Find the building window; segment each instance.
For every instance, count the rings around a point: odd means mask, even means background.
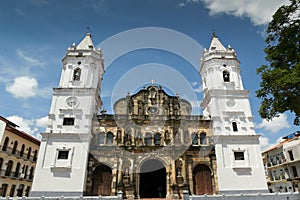
[[[98,140],[98,144],[104,144],[105,139],[105,135],[102,131],[100,134],[99,132]]]
[[[6,136],[3,147],[2,148],[3,151],[6,151],[9,141],[9,138],[7,137]]]
[[[200,144],[204,145],[207,144],[207,140],[206,135],[203,131],[200,135]]]
[[[75,119],[70,117],[65,117],[63,120],[63,125],[68,126],[73,126],[74,124]]]
[[[73,81],[80,81],[81,71],[81,69],[80,68],[76,68],[74,71],[73,76]]]
[[[232,127],[234,132],[237,132],[238,131],[237,124],[236,122],[232,122]]]
[[[12,185],[11,188],[9,196],[12,197],[14,196],[16,185]]]
[[[150,133],[146,133],[144,140],[144,145],[148,146],[152,145],[152,134]]]
[[[5,184],[2,184],[2,192],[1,196],[4,197],[6,196],[7,186],[9,185]]]
[[[22,197],[23,195],[24,185],[22,184],[20,184],[18,189],[17,192],[18,190],[17,195],[18,197]]]
[[[68,159],[69,151],[70,150],[60,150],[58,151],[58,155],[57,159],[60,160],[67,160]]]
[[[31,150],[32,150],[30,146],[28,149],[27,159],[30,159],[31,154]]]
[[[19,177],[19,173],[21,165],[22,164],[18,163],[17,164],[15,172],[14,177]]]
[[[37,150],[34,151],[33,161],[36,161],[37,159]]]
[[[2,170],[3,158],[0,158],[0,172]]]
[[[19,141],[15,141],[13,146],[12,153],[13,154],[15,154],[17,150],[18,142]]]
[[[245,152],[240,152],[236,151],[235,153],[234,151],[234,156],[235,160],[245,160],[244,153]]]
[[[223,78],[224,82],[230,82],[230,73],[226,70],[224,70],[223,73]]]
[[[5,176],[11,176],[11,174],[13,166],[13,161],[11,160],[9,160],[7,164],[7,167],[5,172]]]
[[[292,150],[289,150],[288,152],[291,162],[292,160],[293,162],[294,158]]]
[[[160,146],[161,144],[161,137],[159,133],[158,133],[154,135],[154,143],[156,146]]]
[[[20,153],[20,157],[23,157],[25,148],[25,145],[23,143],[21,149]]]
[[[28,197],[29,195],[30,190],[30,186],[27,186],[27,189],[25,191],[25,196]]]
[[[34,167],[32,166],[30,169],[29,176],[29,180],[32,180],[33,178],[34,171]]]
[[[112,132],[108,132],[107,135],[107,142],[105,142],[109,145],[112,145],[113,143],[113,137],[114,137]]]
[[[193,133],[192,138],[192,145],[198,145],[198,134],[197,133]]]
[[[292,166],[292,169],[294,177],[298,177],[297,169],[296,166]]]

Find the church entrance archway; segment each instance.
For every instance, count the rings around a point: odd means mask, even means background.
[[[194,190],[194,191],[196,195],[211,194],[213,194],[213,189],[212,182],[211,171],[209,167],[205,165],[201,164],[195,167],[193,171]]]
[[[103,164],[102,164],[95,168],[93,175],[92,191],[92,195],[94,195],[99,196],[99,195],[103,196],[107,196],[111,195],[111,188],[112,176],[112,172],[111,168]]]
[[[166,169],[162,162],[156,159],[151,159],[146,161],[141,165],[140,172],[140,190],[139,195],[140,193],[140,198],[165,198],[166,196]]]

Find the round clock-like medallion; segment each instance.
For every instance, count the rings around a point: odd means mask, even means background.
[[[159,111],[157,107],[153,106],[149,106],[151,107],[148,107],[148,112],[151,114],[155,114],[159,112],[157,111]]]
[[[233,99],[229,99],[226,103],[227,106],[229,107],[233,107],[235,105],[235,101]]]
[[[66,106],[70,108],[74,108],[78,106],[78,99],[76,97],[70,96],[72,97],[68,97],[66,100]]]

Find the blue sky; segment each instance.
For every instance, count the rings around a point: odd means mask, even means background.
[[[58,85],[62,65],[61,60],[64,56],[67,48],[74,42],[78,44],[88,31],[86,27],[90,27],[94,44],[101,47],[105,59],[112,49],[105,46],[104,42],[115,35],[126,31],[149,27],[160,28],[182,34],[186,37],[195,41],[204,48],[209,46],[213,31],[214,30],[225,47],[230,44],[236,51],[241,64],[241,73],[245,89],[250,89],[250,99],[257,133],[263,135],[262,142],[264,147],[275,143],[280,137],[300,129],[292,124],[294,117],[287,112],[271,122],[264,121],[258,116],[259,101],[254,95],[259,86],[259,77],[256,73],[256,68],[266,63],[264,51],[264,31],[272,15],[279,6],[289,1],[259,0],[99,0],[50,1],[45,0],[3,0],[0,6],[0,40],[1,44],[0,53],[0,114],[18,124],[22,130],[37,136],[44,128],[51,101],[52,88]],[[106,64],[106,72],[103,78],[102,98],[104,102],[104,108],[111,111],[111,101],[117,98],[116,93],[125,96],[127,92],[133,92],[143,85],[155,80],[156,84],[161,84],[172,93],[176,93],[187,98],[196,104],[200,102],[202,98],[200,77],[196,68],[176,54],[159,49],[151,49],[147,48],[134,51],[121,56],[108,66]],[[194,91],[192,99],[178,87],[184,83]],[[127,80],[137,81],[136,88],[129,84],[127,89],[123,83]],[[140,74],[144,72],[150,75],[135,80],[133,75]],[[200,55],[191,51],[190,55],[200,60]],[[180,47],[184,48],[184,44],[175,43],[176,48]],[[125,41],[119,45],[127,45]],[[177,77],[175,81],[169,77]],[[195,113],[202,113],[198,109]],[[177,81],[177,85],[171,85]],[[159,72],[163,69],[164,73]]]

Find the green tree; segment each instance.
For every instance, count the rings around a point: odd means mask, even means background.
[[[261,99],[261,105],[259,111],[261,117],[269,120],[281,113],[289,111],[295,114],[294,124],[299,126],[300,108],[300,29],[300,0],[290,0],[290,4],[281,6],[273,16],[272,20],[269,24],[267,29],[266,46],[265,51],[267,60],[269,64],[267,65],[263,65],[257,69],[257,73],[261,75],[260,87],[256,92],[256,96]]]

